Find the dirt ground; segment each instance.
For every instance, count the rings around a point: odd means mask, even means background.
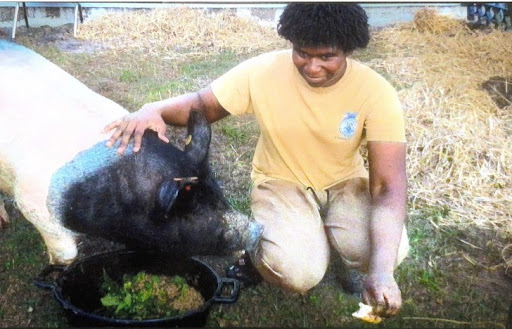
[[[512,76],[506,77],[495,76],[483,83],[482,86],[491,96],[497,106],[501,109],[512,104]]]
[[[417,243],[420,256],[413,255],[403,264],[407,269],[398,274],[404,298],[404,314],[400,319],[378,327],[390,328],[505,328],[505,323],[512,327],[512,275],[504,266],[494,266],[500,262],[499,255],[507,240],[495,232],[474,230],[448,230],[431,226],[429,222],[435,222],[435,215],[422,213],[411,231],[412,238],[411,243]],[[286,295],[265,284],[242,291],[239,302],[233,305],[213,306],[207,326],[250,327],[260,326],[277,327],[318,327],[371,328],[343,318],[339,312],[345,307],[345,314],[349,314],[357,304],[355,297],[331,293],[342,290],[334,261],[322,283],[307,296]],[[0,233],[0,289],[0,327],[67,327],[67,321],[52,294],[33,288],[31,280],[44,266],[47,259],[42,242],[10,201],[7,205],[13,224]],[[90,54],[109,46],[76,40],[72,35],[72,24],[55,28],[46,27],[26,29],[20,26],[16,35],[30,37],[36,44],[54,46],[62,52]],[[498,106],[510,101],[512,93],[511,77],[497,77],[481,87],[494,93]],[[79,245],[81,258],[97,252],[122,248],[121,245],[99,239],[87,238]],[[225,268],[235,257],[205,257],[206,261],[223,276]],[[0,39],[9,39],[10,29],[0,30]],[[20,237],[8,246],[2,243],[18,233]],[[221,137],[214,136],[213,148],[224,142]],[[331,303],[339,308],[326,309],[322,303]],[[427,239],[436,236],[437,245],[430,245]],[[32,238],[26,239],[25,232],[32,232]],[[8,252],[16,253],[18,258],[9,257]],[[462,315],[455,319],[457,312]]]

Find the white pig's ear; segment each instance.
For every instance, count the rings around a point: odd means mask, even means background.
[[[193,163],[197,164],[201,164],[207,159],[211,136],[211,131],[210,124],[202,113],[197,110],[191,110],[189,115],[188,124],[188,134],[185,147],[185,152],[190,158]]]
[[[176,181],[172,180],[165,180],[160,186],[158,190],[157,199],[157,204],[163,213],[167,215],[172,208],[176,200],[180,190],[180,186]]]

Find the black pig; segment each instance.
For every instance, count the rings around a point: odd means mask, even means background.
[[[184,151],[161,141],[153,131],[147,131],[143,138],[141,151],[134,153],[129,149],[124,156],[116,156],[101,143],[83,152],[55,173],[50,186],[49,202],[50,210],[63,218],[63,225],[74,231],[115,240],[135,247],[157,249],[181,256],[204,254],[222,254],[253,245],[259,236],[259,226],[248,221],[246,217],[232,210],[212,176],[207,160],[211,133],[209,123],[199,111],[192,111],[188,122],[189,142]],[[99,168],[89,169],[91,159],[103,165]],[[70,179],[70,175],[76,176],[78,180]]]

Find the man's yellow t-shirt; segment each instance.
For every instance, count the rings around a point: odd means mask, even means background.
[[[333,86],[316,88],[309,86],[293,64],[291,50],[266,53],[243,62],[210,84],[212,91],[222,106],[233,115],[248,113],[254,113],[260,126],[261,133],[255,152],[251,177],[255,185],[270,179],[280,179],[298,183],[316,190],[322,190],[346,179],[358,177],[368,177],[359,148],[364,136],[369,141],[406,142],[403,113],[395,89],[380,75],[366,66],[352,59],[347,59],[347,68],[343,77]]]

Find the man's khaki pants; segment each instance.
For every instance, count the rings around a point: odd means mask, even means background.
[[[264,230],[259,247],[251,256],[253,263],[265,280],[284,289],[297,292],[305,292],[319,283],[325,274],[330,257],[330,245],[339,253],[344,264],[351,269],[356,269],[363,273],[367,271],[370,255],[370,197],[368,180],[364,178],[354,178],[342,182],[324,191],[315,191],[297,184],[280,180],[267,181],[253,188],[251,195],[253,216],[256,221],[264,225]],[[396,267],[407,255],[409,247],[406,228],[404,227],[398,251]]]

